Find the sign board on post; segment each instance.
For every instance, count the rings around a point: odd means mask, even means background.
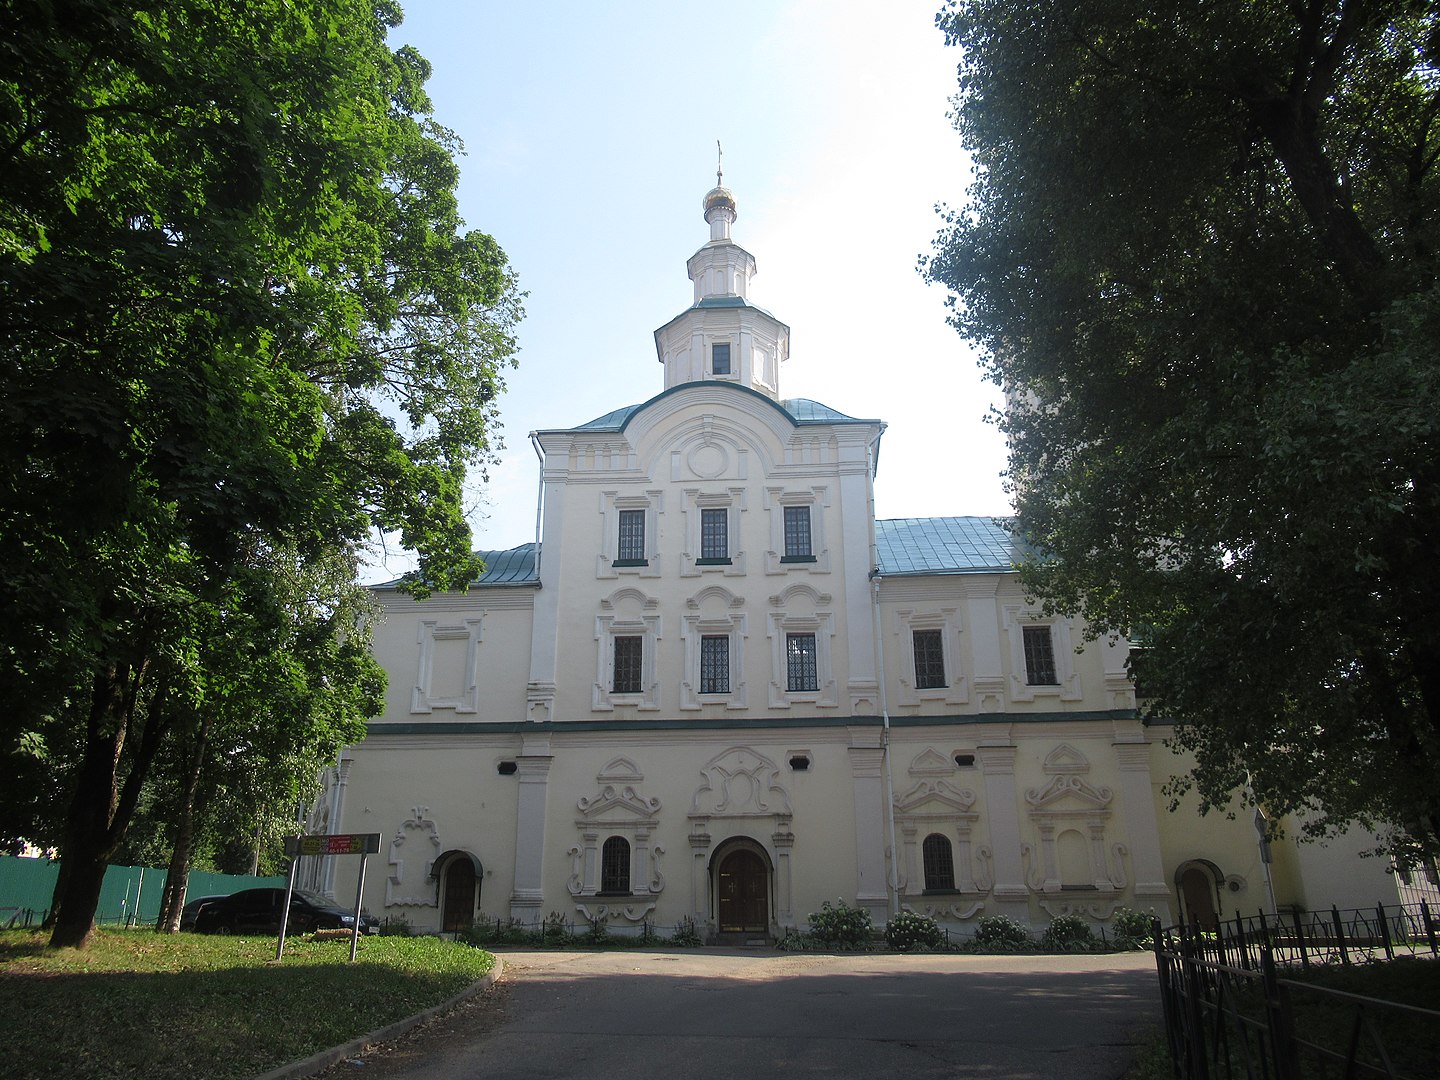
[[[282,959],[288,923],[289,912],[299,858],[309,855],[340,855],[359,854],[361,859],[353,918],[350,963],[356,959],[361,920],[361,910],[366,863],[369,854],[378,853],[380,849],[381,833],[364,834],[327,834],[287,837],[284,842],[284,852],[292,858],[281,921],[276,960]]]

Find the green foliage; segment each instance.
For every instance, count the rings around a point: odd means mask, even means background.
[[[379,933],[383,937],[410,937],[415,936],[412,926],[407,917],[402,914],[389,915],[381,921]]]
[[[260,0],[239,7],[210,0],[72,0],[64,5],[7,5],[0,23],[0,191],[0,535],[19,537],[0,585],[0,755],[11,782],[0,796],[0,835],[60,842],[70,875],[57,941],[77,943],[89,921],[85,893],[121,841],[150,775],[184,727],[255,677],[267,690],[256,724],[298,723],[300,751],[266,796],[287,799],[309,756],[339,735],[377,696],[377,673],[363,669],[361,638],[335,632],[289,667],[285,651],[263,654],[279,571],[345,558],[376,529],[393,532],[420,554],[416,593],[467,583],[477,571],[461,504],[465,471],[491,457],[496,404],[521,310],[513,273],[492,238],[461,229],[455,197],[457,140],[430,117],[423,59],[385,44],[399,8],[353,0]],[[228,621],[251,622],[255,652],[236,651]],[[329,679],[328,702],[313,695]]]
[[[853,947],[868,944],[872,937],[872,917],[867,909],[850,906],[841,898],[833,905],[828,901],[823,901],[821,911],[809,914],[807,918],[811,936],[825,945]]]
[[[908,911],[901,911],[886,923],[885,930],[885,940],[890,947],[899,951],[929,950],[942,948],[948,943],[943,930],[933,918]]]
[[[979,918],[972,941],[981,951],[1007,953],[1033,950],[1036,946],[1028,930],[1022,925],[1006,915],[992,915]]]
[[[1434,152],[1440,10],[1432,4],[1220,0],[1214,3],[1023,5],[1011,0],[952,0],[937,17],[961,64],[955,122],[978,167],[967,209],[949,211],[927,273],[952,291],[951,322],[984,350],[988,372],[1008,393],[1004,418],[1019,534],[1034,546],[1021,580],[1052,611],[1083,614],[1095,635],[1126,634],[1146,646],[1131,662],[1155,718],[1175,722],[1175,744],[1195,757],[1194,776],[1171,789],[1177,801],[1193,789],[1205,807],[1232,810],[1237,791],[1319,835],[1353,820],[1390,826],[1401,854],[1440,854],[1440,563],[1432,557],[1440,519],[1440,168]]]
[[[1040,940],[1041,947],[1050,952],[1087,952],[1094,951],[1099,947],[1100,943],[1089,923],[1081,916],[1073,914],[1066,914],[1054,917],[1043,933]]]
[[[670,941],[673,946],[684,948],[694,948],[702,946],[704,943],[694,919],[689,916],[682,916],[680,920],[676,925]]]
[[[1154,943],[1152,923],[1155,917],[1153,913],[1142,913],[1122,906],[1115,911],[1112,921],[1112,940],[1115,947],[1121,950],[1147,950],[1153,948]]]

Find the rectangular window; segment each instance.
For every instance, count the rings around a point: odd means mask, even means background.
[[[943,688],[947,685],[944,666],[942,631],[937,629],[927,629],[913,631],[913,641],[915,668],[915,689],[930,689]]]
[[[701,530],[700,559],[707,561],[728,561],[728,511],[724,508],[706,508],[701,510]]]
[[[1058,681],[1051,629],[1047,626],[1024,626],[1023,631],[1023,639],[1027,681],[1028,685],[1058,685]]]
[[[794,561],[808,561],[813,560],[811,537],[810,506],[784,506],[784,559]]]
[[[787,674],[787,691],[818,691],[817,648],[816,636],[812,633],[786,634]]]
[[[614,656],[612,692],[617,694],[638,693],[642,692],[642,672],[643,638],[639,636],[617,636],[614,640]]]
[[[727,375],[731,373],[730,350],[730,343],[713,343],[712,348],[712,374],[719,375]]]
[[[730,690],[729,659],[730,640],[728,635],[706,635],[701,637],[700,646],[700,694],[728,694]]]
[[[641,509],[619,510],[618,541],[616,563],[620,565],[646,565],[645,545],[645,511]]]

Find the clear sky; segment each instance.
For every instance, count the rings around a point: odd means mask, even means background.
[[[477,549],[503,549],[534,539],[538,462],[526,436],[533,429],[573,427],[622,406],[645,401],[664,388],[652,334],[693,301],[685,260],[708,239],[701,198],[715,184],[716,140],[723,142],[725,183],[739,203],[734,238],[758,260],[750,299],[792,327],[791,358],[781,369],[781,396],[812,398],[852,416],[885,420],[875,495],[879,517],[1006,514],[1003,438],[985,418],[1000,392],[981,377],[974,352],[944,320],[943,291],[926,285],[915,268],[940,226],[935,204],[963,204],[971,168],[947,116],[959,59],[932,24],[938,0],[729,0],[722,4],[667,0],[551,5],[492,0],[410,0],[391,44],[413,44],[435,66],[430,88],[437,119],[464,139],[460,207],[468,226],[491,233],[505,249],[528,295],[518,360],[501,407],[506,446],[471,515]],[[382,580],[409,567],[396,552],[368,575]]]

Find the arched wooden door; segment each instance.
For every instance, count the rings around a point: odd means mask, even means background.
[[[1215,896],[1216,884],[1211,874],[1198,864],[1186,868],[1180,878],[1180,889],[1184,912],[1184,920],[1188,926],[1198,924],[1203,930],[1214,930],[1218,928],[1218,916]]]
[[[767,932],[769,927],[769,891],[768,870],[762,857],[753,850],[742,848],[725,855],[718,868],[718,920],[720,932]]]
[[[445,872],[442,918],[442,931],[453,932],[469,929],[473,924],[475,905],[476,877],[473,865],[468,858],[460,857],[451,860]]]

